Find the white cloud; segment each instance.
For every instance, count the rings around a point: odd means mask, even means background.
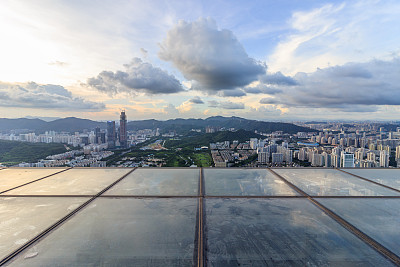
[[[376,60],[365,63],[349,63],[342,66],[338,66],[320,69],[313,73],[308,74],[304,73],[298,73],[293,78],[298,82],[298,86],[293,86],[279,87],[283,91],[277,94],[272,98],[261,99],[259,103],[266,104],[280,103],[289,106],[293,106],[315,108],[329,108],[351,112],[369,112],[377,110],[376,106],[389,105],[400,105],[400,86],[400,59],[397,58],[390,61],[384,61]]]
[[[239,102],[223,101],[218,102],[220,101],[210,100],[212,101],[208,101],[208,106],[211,107],[225,109],[244,109],[245,107],[244,103]]]
[[[163,60],[171,62],[183,74],[186,79],[196,81],[193,88],[201,90],[206,90],[217,91],[225,89],[233,89],[238,87],[245,86],[257,79],[259,75],[265,73],[265,67],[249,57],[243,47],[231,31],[225,29],[221,30],[218,29],[214,20],[202,18],[194,22],[181,21],[170,30],[160,47],[159,57]]]
[[[70,91],[59,85],[53,85],[49,84],[45,85],[40,85],[33,82],[24,84],[20,84],[0,83],[0,106],[5,107],[16,107],[27,108],[44,109],[65,110],[69,110],[73,111],[78,110],[85,111],[101,111],[105,109],[105,104],[89,101],[78,97],[74,97]]]
[[[327,4],[309,11],[294,12],[288,23],[291,28],[290,34],[284,35],[273,53],[269,55],[267,61],[271,71],[281,71],[286,74],[293,75],[298,72],[312,72],[319,68],[324,68],[334,65],[342,65],[348,62],[365,62],[375,58],[388,59],[391,53],[399,50],[398,44],[400,40],[400,28],[395,26],[400,24],[400,2],[391,0],[385,1],[361,0],[338,4]]]
[[[184,90],[181,84],[173,75],[169,75],[166,71],[156,67],[149,63],[144,62],[138,58],[134,58],[130,64],[124,65],[126,69],[125,71],[119,71],[115,72],[109,71],[103,71],[96,77],[88,79],[87,84],[92,87],[102,92],[108,93],[112,95],[124,92],[135,94],[135,93],[158,94],[168,94],[180,92]]]

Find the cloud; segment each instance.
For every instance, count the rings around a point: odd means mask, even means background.
[[[148,54],[148,51],[146,49],[142,48],[140,48],[140,52],[144,58],[147,58]]]
[[[268,94],[273,95],[279,93],[283,92],[282,91],[281,89],[275,87],[271,87],[264,84],[259,84],[255,86],[249,86],[244,88],[245,92],[252,94]]]
[[[56,66],[60,67],[64,67],[68,65],[68,63],[60,61],[54,61],[47,64]]]
[[[170,116],[178,116],[179,114],[179,110],[172,104],[168,104],[168,105],[163,107],[163,113],[168,114]]]
[[[73,97],[72,93],[62,86],[49,84],[41,85],[32,82],[24,84],[18,84],[0,83],[0,106],[5,107],[13,107],[30,108],[45,109],[68,110],[77,110],[100,111],[105,109],[105,104],[85,100],[78,97]]]
[[[273,85],[289,85],[287,86],[297,85],[297,82],[292,78],[288,76],[283,75],[281,72],[277,72],[275,73],[270,73],[266,74],[261,77],[260,81],[266,84]]]
[[[235,89],[231,90],[225,90],[218,92],[218,94],[217,95],[221,97],[239,97],[246,96],[246,92],[240,89]]]
[[[246,117],[246,118],[260,120],[260,119],[265,120],[271,121],[282,120],[282,116],[284,115],[281,110],[274,106],[261,106],[256,108],[254,107],[249,107],[248,111],[247,111],[242,115]]]
[[[208,101],[208,106],[210,107],[214,107],[215,108],[219,106],[219,102],[214,100],[210,100],[212,101]]]
[[[210,107],[226,109],[244,109],[245,107],[245,105],[244,104],[239,102],[223,101],[220,102],[213,100],[209,101],[208,102],[208,106]]]
[[[371,106],[390,105],[400,105],[400,86],[400,59],[396,58],[390,61],[375,60],[364,63],[350,63],[340,66],[324,68],[308,74],[304,73],[297,73],[294,78],[298,82],[298,86],[281,86],[282,93],[276,94],[274,98],[261,99],[260,103],[266,104],[277,103],[283,104],[287,106],[291,106],[315,108],[330,108],[344,111],[355,112],[370,112],[378,108]]]
[[[133,58],[130,64],[124,65],[126,69],[125,71],[118,71],[114,72],[110,71],[102,71],[97,77],[89,78],[87,82],[88,85],[100,91],[113,95],[124,92],[135,94],[135,93],[158,94],[170,94],[180,92],[184,90],[181,84],[173,75],[169,75],[166,71],[156,67],[149,63],[144,62],[139,58]]]
[[[167,36],[160,46],[159,57],[163,60],[171,62],[183,74],[185,78],[197,82],[193,86],[194,89],[215,91],[224,90],[245,86],[258,79],[258,76],[264,74],[266,67],[248,56],[243,47],[232,32],[226,29],[220,30],[217,27],[215,21],[209,18],[202,18],[194,22],[181,21],[168,32]]]
[[[293,75],[299,71],[312,72],[319,68],[325,68],[336,65],[342,65],[348,62],[364,62],[373,58],[387,59],[390,53],[399,49],[398,45],[400,37],[400,28],[392,26],[400,24],[400,18],[398,14],[400,10],[400,1],[377,1],[361,0],[359,1],[341,1],[335,4],[322,4],[313,9],[292,13],[292,17],[287,21],[288,31],[280,36],[279,44],[268,58],[268,66],[271,71],[281,71],[286,74]]]
[[[278,104],[278,101],[276,99],[272,98],[264,98],[260,99],[259,103],[262,104]]]
[[[190,103],[197,104],[204,104],[204,101],[198,96],[193,97],[192,99],[188,100]]]
[[[204,102],[199,96],[194,96],[194,97],[182,103],[176,108],[179,112],[183,114],[183,113],[187,113],[190,111],[195,110],[192,108],[196,105],[200,105],[205,103]]]

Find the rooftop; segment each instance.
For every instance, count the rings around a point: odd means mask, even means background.
[[[0,265],[16,266],[191,266],[400,266],[400,169],[341,169],[307,168],[238,169],[233,168],[5,168],[0,170]]]

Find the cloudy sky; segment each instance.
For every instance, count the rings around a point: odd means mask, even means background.
[[[138,119],[203,118],[216,115],[237,116],[253,119],[280,121],[323,119],[330,120],[399,120],[400,107],[400,0],[325,1],[321,0],[193,1],[47,0],[27,1],[1,0],[0,8],[0,117],[14,118],[27,116],[60,117],[73,116],[98,120],[117,119],[121,109],[125,109],[130,120]]]

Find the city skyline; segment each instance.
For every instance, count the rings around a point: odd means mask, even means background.
[[[400,30],[395,27],[399,22],[400,3],[396,1],[310,1],[257,1],[232,3],[228,1],[178,2],[151,1],[146,3],[131,1],[101,1],[96,5],[88,2],[42,1],[40,5],[27,2],[3,1],[0,5],[0,23],[8,27],[0,27],[3,41],[0,45],[0,118],[15,118],[28,116],[47,117],[77,117],[95,120],[109,120],[115,118],[124,108],[130,120],[188,118],[205,118],[216,115],[241,117],[258,120],[285,121],[324,119],[329,120],[396,120],[400,103],[397,96],[400,91],[398,74],[400,69],[399,48]]]

